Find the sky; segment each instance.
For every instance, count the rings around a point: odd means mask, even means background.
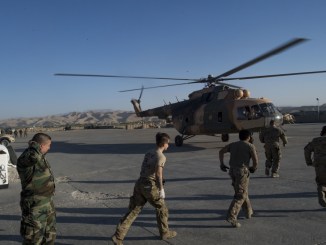
[[[38,117],[61,114],[75,111],[80,112],[91,110],[134,110],[129,100],[139,97],[139,91],[124,93],[117,92],[122,90],[175,83],[177,81],[54,76],[55,73],[76,73],[191,78],[196,79],[206,77],[210,74],[216,76],[234,68],[296,37],[302,37],[310,40],[234,74],[229,77],[326,70],[326,0],[275,0],[271,1],[251,0],[108,0],[1,0],[0,5],[0,52],[1,106],[0,119],[28,117]],[[231,83],[248,89],[253,97],[265,97],[271,99],[276,106],[290,106],[317,105],[317,97],[320,105],[326,103],[326,73],[322,74],[236,81]],[[145,90],[141,99],[142,108],[146,109],[186,99],[191,92],[203,88],[204,84],[197,84]]]

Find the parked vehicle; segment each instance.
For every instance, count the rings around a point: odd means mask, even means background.
[[[15,138],[12,135],[8,134],[1,134],[0,137],[0,144],[5,145],[3,146],[7,146],[11,143],[15,142]]]

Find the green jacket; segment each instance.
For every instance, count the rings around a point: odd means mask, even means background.
[[[54,196],[55,188],[54,177],[51,170],[50,166],[44,155],[40,151],[40,146],[36,142],[32,142],[29,146],[20,156],[17,161],[17,169],[21,182],[22,190],[21,194],[21,198],[26,198],[35,196],[50,197]]]

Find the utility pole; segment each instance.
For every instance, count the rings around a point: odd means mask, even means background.
[[[320,115],[319,110],[319,98],[316,98],[317,102],[317,120],[319,123],[319,113]]]

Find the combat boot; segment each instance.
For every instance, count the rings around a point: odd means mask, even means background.
[[[161,239],[164,240],[170,239],[176,236],[177,234],[177,232],[175,231],[169,230],[168,232],[161,234]]]
[[[253,210],[248,210],[250,211],[247,211],[245,216],[246,216],[247,219],[251,219],[251,218],[253,214]]]
[[[322,207],[326,207],[326,200],[325,195],[326,193],[324,191],[320,190],[318,192],[318,197],[319,203]]]
[[[237,220],[231,218],[227,218],[227,222],[228,222],[235,228],[240,228],[241,226],[242,225],[238,222],[237,221]]]
[[[265,175],[268,176],[270,175],[270,170],[267,166],[265,169]]]
[[[111,238],[114,245],[123,245],[122,240],[118,239],[114,234],[112,237],[113,238]]]

